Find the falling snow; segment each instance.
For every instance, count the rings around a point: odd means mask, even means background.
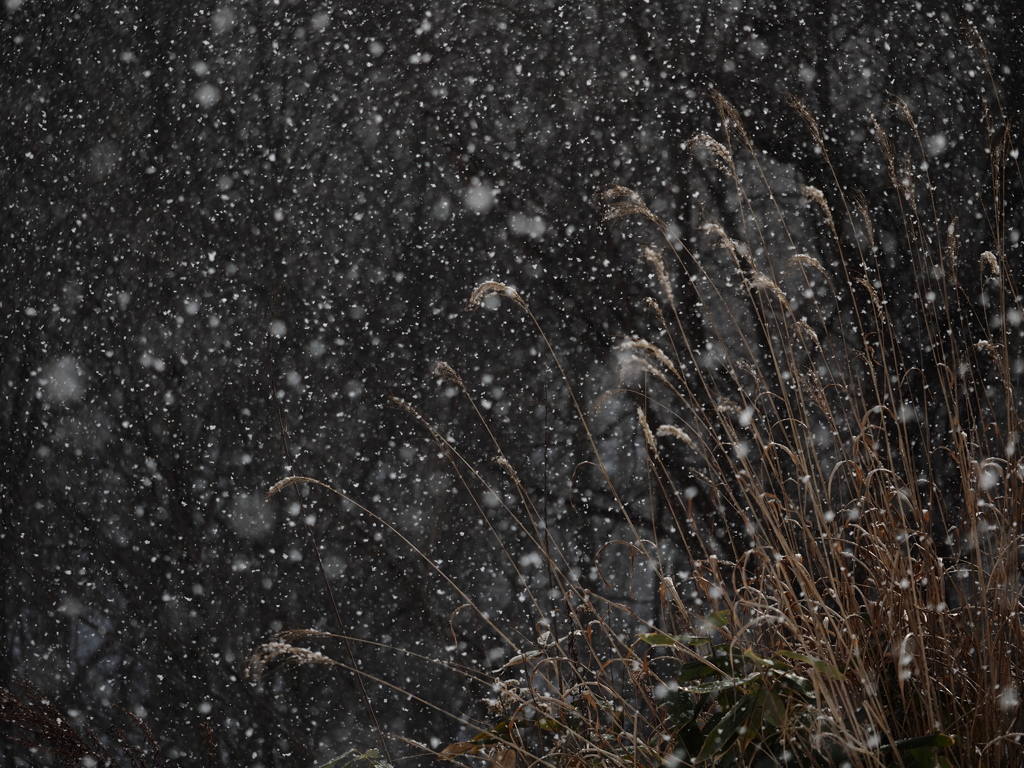
[[[831,211],[838,236],[875,265],[857,290],[906,289],[891,310],[899,332],[929,354],[948,340],[925,338],[918,313],[963,289],[982,311],[996,307],[995,271],[929,275],[930,293],[912,295],[908,251],[922,246],[896,215],[926,173],[936,184],[935,208],[957,227],[945,240],[965,265],[993,249],[1020,265],[1021,189],[1008,181],[993,215],[986,123],[1002,104],[1011,126],[1020,125],[1019,14],[1013,2],[948,4],[949,12],[902,0],[857,5],[771,2],[529,3],[94,3],[70,11],[48,3],[7,0],[0,11],[0,329],[3,421],[0,427],[0,688],[25,679],[100,735],[133,728],[128,711],[153,728],[170,765],[306,766],[378,744],[351,674],[317,662],[255,683],[244,677],[246,657],[278,630],[311,629],[354,637],[383,729],[439,747],[467,736],[459,722],[419,702],[436,700],[456,716],[478,717],[483,695],[451,666],[497,669],[523,651],[500,637],[537,638],[536,593],[547,622],[567,604],[546,569],[545,548],[559,548],[576,583],[657,616],[658,588],[628,583],[633,552],[602,547],[632,535],[616,504],[635,507],[672,572],[689,574],[691,563],[665,543],[677,531],[659,508],[648,510],[648,454],[633,395],[654,383],[657,359],[623,360],[623,339],[666,340],[647,298],[687,289],[677,276],[692,263],[722,274],[721,290],[756,285],[787,297],[794,319],[853,338],[857,318],[813,315],[843,273],[813,189],[841,183],[875,221],[868,233],[858,212]],[[665,457],[681,473],[680,500],[715,512],[686,453],[700,432],[670,423],[647,428]],[[948,464],[949,476],[994,499],[1019,472],[1016,432],[973,468]],[[760,461],[755,408],[722,400],[728,456]],[[616,184],[640,191],[650,214],[605,226],[595,194]],[[725,365],[743,333],[696,349],[700,375],[758,385]],[[713,221],[739,236],[757,214],[780,211],[791,225],[761,230],[761,251],[744,250],[703,226]],[[943,372],[977,400],[999,400],[999,376],[1024,374],[1019,355],[981,381],[951,369]],[[692,332],[728,321],[736,306],[679,300],[686,312],[668,319]],[[948,412],[882,402],[876,415],[920,431]],[[995,338],[1020,333],[1022,312],[1012,307],[974,317]],[[907,198],[896,201],[876,131],[891,131]],[[726,100],[761,154],[695,137],[725,138]],[[516,289],[488,296],[481,312],[468,306],[472,289],[489,279]],[[677,250],[641,257],[658,221]],[[914,138],[894,96],[914,115],[924,156],[904,161]],[[1020,709],[1019,682],[993,695],[1011,716]],[[919,659],[898,651],[899,682],[912,681]],[[579,414],[588,419],[606,464],[595,465]],[[819,144],[788,99],[795,97],[818,122]],[[981,59],[964,23],[976,26],[991,58]],[[272,485],[295,475],[323,483],[295,483],[268,497]],[[347,665],[342,643],[330,638],[323,652]],[[836,436],[824,421],[811,426],[824,446]],[[516,527],[531,498],[536,529]],[[746,186],[721,183],[730,161]],[[623,501],[610,496],[601,472],[613,475]],[[9,765],[43,764],[23,749]],[[851,503],[842,520],[871,516]],[[792,486],[812,487],[802,471]]]

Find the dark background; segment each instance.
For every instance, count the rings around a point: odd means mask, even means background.
[[[521,311],[468,311],[471,289],[487,278],[514,284],[530,303],[588,406],[615,383],[614,342],[643,328],[650,271],[635,258],[651,230],[602,227],[593,197],[607,185],[628,185],[694,244],[703,217],[729,222],[730,206],[711,170],[692,160],[683,144],[699,129],[721,137],[712,85],[735,105],[778,179],[837,187],[785,97],[795,95],[821,123],[840,185],[864,192],[893,278],[899,278],[899,223],[869,118],[908,138],[889,97],[907,101],[932,159],[939,206],[973,253],[990,248],[994,223],[980,212],[992,193],[985,119],[1003,109],[1013,126],[1022,106],[1019,3],[651,2],[71,3],[6,0],[0,25],[0,687],[25,678],[100,734],[135,712],[153,729],[170,763],[199,764],[204,722],[214,727],[219,765],[305,765],[375,743],[350,674],[323,666],[287,671],[256,686],[243,678],[244,659],[276,629],[337,629],[302,520],[312,521],[347,633],[487,669],[503,658],[500,642],[466,611],[451,616],[462,600],[373,518],[320,492],[264,497],[281,477],[303,473],[330,482],[399,527],[502,623],[529,633],[535,618],[474,504],[422,425],[386,400],[394,394],[413,404],[500,486],[491,446],[464,399],[430,373],[437,360],[458,369],[586,581],[594,554],[620,524],[603,514],[600,486],[574,467],[586,454],[557,373]],[[396,652],[360,646],[364,669],[457,713],[476,715],[483,690]],[[370,688],[384,730],[438,746],[458,736],[458,724],[382,687]],[[627,409],[612,407],[595,421],[602,440],[622,447],[615,466],[628,496],[641,460]],[[495,511],[494,522],[528,579],[545,580],[530,544]],[[43,764],[0,731],[0,765]],[[975,26],[989,51],[994,87],[966,25]],[[799,247],[813,253],[823,235],[810,232]],[[1018,190],[1009,189],[1006,213],[1015,222]]]

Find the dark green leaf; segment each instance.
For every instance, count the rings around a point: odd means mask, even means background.
[[[558,732],[564,730],[564,727],[561,722],[553,718],[547,717],[542,717],[537,719],[535,725],[542,730]]]
[[[839,669],[833,665],[811,656],[801,654],[786,650],[780,650],[778,655],[791,659],[801,661],[811,666],[820,673],[835,680],[841,680],[845,677]]]
[[[697,758],[697,762],[721,755],[731,744],[734,740],[740,727],[748,723],[749,717],[755,701],[753,697],[746,695],[741,698],[708,734],[705,742]]]
[[[696,709],[692,694],[683,691],[673,690],[662,700],[661,705],[667,717],[670,730],[673,734],[678,732],[693,720],[696,714]]]
[[[914,768],[939,768],[938,759],[935,748],[925,747],[905,750],[901,750],[900,754],[905,764]]]
[[[787,717],[787,710],[785,704],[780,696],[774,691],[764,687],[764,698],[762,703],[763,715],[763,719],[769,724],[777,728],[781,728]]]
[[[681,683],[700,679],[711,676],[722,674],[721,670],[704,660],[697,660],[686,663],[682,666],[677,677],[677,681]]]
[[[677,738],[677,751],[681,751],[685,752],[686,759],[698,753],[703,745],[705,740],[704,734],[701,730],[695,723],[691,722],[680,731]]]
[[[671,635],[661,632],[652,632],[639,635],[639,639],[653,646],[664,646],[683,645],[696,646],[708,644],[712,641],[707,637],[688,635]]]
[[[319,768],[340,768],[350,768],[360,761],[365,761],[373,768],[392,768],[391,764],[381,758],[380,753],[377,749],[372,749],[368,750],[364,753],[360,754],[354,749],[353,748],[319,766]]]
[[[729,625],[731,617],[731,613],[727,610],[710,613],[705,619],[708,623],[717,628],[723,628]]]
[[[776,678],[783,687],[796,694],[802,699],[806,701],[812,700],[815,696],[813,684],[806,678],[793,672],[780,675]]]
[[[719,692],[741,687],[759,678],[761,673],[755,673],[747,676],[738,678],[732,677],[727,677],[720,680],[710,682],[696,685],[685,686],[681,686],[681,689],[692,693],[710,693]]]
[[[903,739],[896,742],[895,747],[901,753],[911,750],[924,747],[939,748],[952,746],[955,742],[954,738],[945,734],[932,734],[930,735]],[[891,745],[884,745],[880,751],[886,751],[891,749]]]
[[[639,636],[641,640],[653,646],[670,646],[678,644],[677,638],[660,632],[644,633]]]

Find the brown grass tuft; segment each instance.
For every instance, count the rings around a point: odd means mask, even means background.
[[[278,672],[283,669],[311,665],[344,666],[320,652],[296,646],[282,640],[277,640],[260,645],[246,661],[246,678],[259,682],[268,671]],[[292,638],[296,634],[291,633]]]

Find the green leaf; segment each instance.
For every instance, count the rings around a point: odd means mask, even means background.
[[[703,746],[697,758],[697,762],[722,754],[733,742],[740,727],[747,723],[756,699],[749,695],[745,695],[730,710],[709,733]]]
[[[484,731],[477,734],[470,740],[475,743],[491,744],[508,737],[510,730],[510,722],[504,719],[488,731]]]
[[[781,697],[774,691],[764,687],[764,695],[762,703],[762,716],[765,722],[777,728],[781,728],[783,724],[787,719],[787,709]]]
[[[955,744],[955,739],[945,734],[938,733],[920,737],[914,737],[897,741],[895,745],[896,749],[901,753],[906,751],[924,747],[939,748],[949,747]]]
[[[687,663],[682,666],[677,676],[677,682],[682,683],[703,678],[722,674],[722,670],[703,660],[696,660]]]
[[[684,727],[679,733],[676,739],[676,749],[674,754],[681,758],[681,762],[685,763],[690,761],[690,756],[697,754],[703,745],[705,738],[700,728],[693,721]]]
[[[795,694],[805,701],[809,701],[815,699],[815,694],[813,684],[807,678],[792,672],[777,676],[777,679],[782,686]]]
[[[839,669],[833,665],[811,656],[801,654],[786,650],[780,650],[778,655],[795,660],[801,661],[811,666],[820,673],[835,680],[843,680],[845,677]]]
[[[564,727],[560,721],[550,717],[542,717],[537,719],[535,725],[542,730],[556,732],[564,730]]]
[[[777,655],[790,659],[801,661],[810,664],[814,661],[813,657],[807,655],[784,649],[777,651]]]
[[[742,651],[742,654],[745,659],[759,666],[776,668],[785,667],[785,666],[776,661],[768,659],[762,658],[752,651],[748,649]]]
[[[677,678],[678,683],[683,683],[712,676],[739,676],[745,666],[747,660],[740,649],[724,645],[715,646],[712,654],[708,657],[691,661],[681,666]]]
[[[639,635],[639,639],[653,646],[662,646],[685,645],[693,646],[704,645],[710,643],[711,639],[707,637],[690,635],[671,635],[661,632],[652,632]]]
[[[938,768],[938,758],[934,748],[926,748],[922,747],[908,750],[901,750],[901,756],[905,764],[918,768]]]
[[[342,754],[331,759],[319,766],[319,768],[334,768],[347,759],[357,751],[351,748]],[[347,765],[359,758],[354,758],[345,764]]]
[[[927,747],[919,747],[907,749],[900,749],[900,755],[904,762],[917,768],[949,768],[950,764],[946,758],[938,755],[937,752],[940,746],[929,746]],[[907,760],[908,756],[912,759],[912,763]],[[942,746],[950,746],[950,744],[943,744]]]
[[[319,766],[319,768],[337,768],[342,761],[346,761],[340,768],[348,768],[363,760],[367,762],[374,768],[392,768],[391,764],[381,758],[380,753],[377,749],[371,749],[361,754],[357,753],[355,749],[349,749],[344,753],[334,758]]]
[[[905,738],[896,742],[896,746],[903,763],[916,766],[916,768],[941,768],[943,759],[939,757],[938,751],[945,746],[952,746],[953,742],[952,738],[943,733],[934,733],[929,736],[921,736],[914,738]],[[906,758],[910,758],[913,762],[909,762]]]
[[[742,677],[725,677],[719,680],[696,685],[684,686],[680,686],[681,689],[691,693],[713,693],[742,687],[759,678],[761,673],[755,673]]]
[[[739,735],[739,741],[745,745],[752,740],[762,738],[761,732],[765,714],[765,704],[770,694],[769,689],[756,683],[750,692],[753,702],[747,724],[747,731]]]
[[[741,668],[747,662],[746,652],[739,648],[724,644],[714,647],[714,651],[709,660],[722,666],[732,669]]]
[[[639,635],[641,640],[653,646],[672,646],[678,643],[677,638],[660,632],[653,632]]]
[[[694,719],[696,712],[696,708],[693,698],[689,693],[679,690],[675,690],[668,693],[662,700],[661,705],[668,720],[671,733],[677,733]]]
[[[955,745],[955,738],[945,734],[937,733],[924,736],[904,739],[897,741],[895,745],[885,744],[879,747],[878,751],[882,753],[889,753],[895,750],[899,755],[899,762],[905,765],[920,768],[948,768],[949,764],[947,759],[936,754],[936,750]]]
[[[722,611],[714,612],[705,617],[706,622],[717,628],[723,628],[729,625],[731,614],[727,609]]]

